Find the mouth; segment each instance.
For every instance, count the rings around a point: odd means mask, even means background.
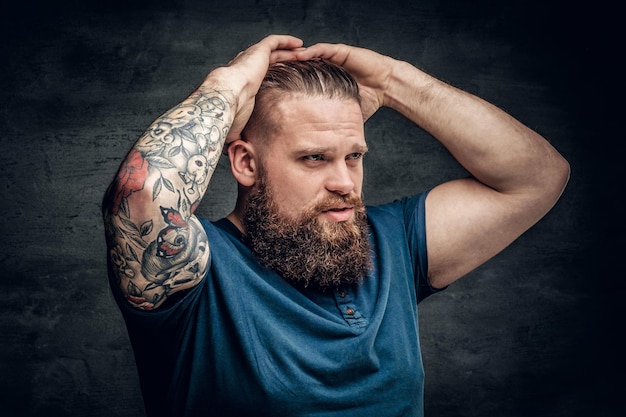
[[[342,206],[340,207],[333,207],[326,209],[323,210],[323,212],[335,211],[339,212],[341,211],[354,209],[353,208],[352,206]]]
[[[322,215],[327,218],[334,221],[339,222],[350,220],[352,217],[355,209],[351,206],[346,206],[344,207],[335,207],[327,209],[322,211]]]

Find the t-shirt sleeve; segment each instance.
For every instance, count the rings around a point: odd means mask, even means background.
[[[404,208],[404,219],[409,248],[411,254],[416,282],[417,300],[418,303],[427,297],[444,289],[437,289],[431,286],[428,280],[428,258],[426,232],[426,214],[425,201],[428,194],[428,190],[412,198],[405,198],[401,200]]]

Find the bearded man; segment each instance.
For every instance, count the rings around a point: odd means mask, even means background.
[[[324,416],[422,416],[424,378],[419,341],[417,302],[441,290],[498,253],[548,212],[564,189],[570,172],[567,162],[546,140],[491,104],[447,85],[408,64],[366,49],[337,44],[318,44],[302,49],[302,40],[286,35],[271,35],[239,54],[227,66],[214,69],[194,93],[155,121],[135,144],[105,196],[103,210],[109,254],[109,275],[113,293],[126,321],[139,372],[146,411],[149,416]],[[378,207],[364,207],[362,199],[363,157],[367,151],[363,124],[377,109],[386,105],[396,110],[435,136],[472,175]],[[227,152],[239,194],[233,212],[216,223],[193,215],[205,193],[221,152]]]

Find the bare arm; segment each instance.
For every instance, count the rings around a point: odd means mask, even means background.
[[[569,166],[566,160],[541,136],[496,107],[475,96],[457,89],[438,80],[407,63],[364,49],[344,45],[318,44],[293,54],[299,59],[323,57],[343,66],[358,80],[362,92],[364,120],[382,106],[388,106],[398,111],[437,138],[471,174],[472,178],[455,180],[440,185],[431,191],[426,201],[426,227],[428,246],[429,278],[432,285],[441,288],[453,282],[498,253],[543,217],[558,200],[569,178]]]
[[[197,285],[204,276],[209,264],[209,243],[205,232],[194,213],[206,191],[225,143],[236,139],[247,122],[254,104],[254,97],[270,63],[274,61],[277,49],[301,47],[301,40],[288,36],[270,36],[238,55],[228,66],[219,68],[211,72],[197,90],[182,102],[154,121],[128,153],[104,197],[103,212],[109,259],[118,284],[129,302],[134,306],[143,309],[155,309],[174,293]]]

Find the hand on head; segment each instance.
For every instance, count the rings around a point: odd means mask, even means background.
[[[227,77],[229,84],[233,86],[234,97],[237,102],[237,110],[230,130],[227,137],[226,144],[240,138],[241,132],[247,122],[254,107],[255,96],[258,90],[270,64],[277,61],[281,50],[295,51],[302,46],[302,40],[288,35],[270,35],[240,53],[228,63],[226,67],[218,69],[218,77]],[[221,75],[225,70],[227,71],[225,75]]]
[[[305,48],[299,48],[288,51],[276,51],[275,57],[281,60],[295,59],[306,60],[321,58],[343,67],[358,82],[362,103],[362,110],[364,122],[381,107],[385,105],[385,92],[388,86],[395,60],[389,57],[367,49],[341,44],[319,43]]]
[[[241,132],[245,126],[254,107],[255,96],[270,64],[280,61],[298,60],[302,61],[321,58],[341,66],[353,76],[359,85],[363,118],[364,122],[381,107],[385,104],[385,92],[392,74],[393,59],[370,50],[342,44],[319,43],[308,47],[303,47],[303,40],[289,35],[270,35],[238,54],[226,67],[230,70],[229,77],[235,84],[235,90],[238,103],[234,121],[227,137],[226,144],[241,138]]]

